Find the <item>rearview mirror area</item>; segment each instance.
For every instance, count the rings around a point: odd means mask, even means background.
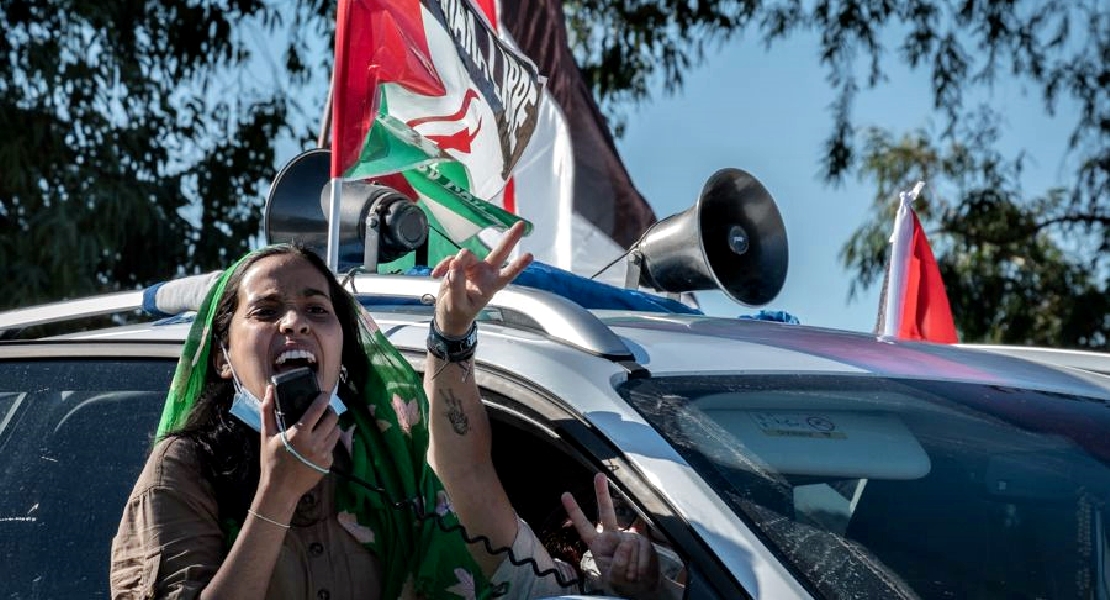
[[[930,459],[916,439],[898,416],[893,414],[827,410],[751,410],[710,408],[702,411],[727,434],[734,444],[742,444],[748,456],[745,460],[755,457],[773,471],[783,475],[802,475],[835,478],[892,479],[916,479],[926,476],[930,470]],[[738,456],[732,452],[718,452],[728,467],[741,468],[742,464],[728,458]],[[709,436],[710,443],[725,443],[721,436]],[[692,437],[698,434],[691,429],[683,432]]]

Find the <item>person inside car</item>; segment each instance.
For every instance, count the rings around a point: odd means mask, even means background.
[[[610,494],[608,478],[599,472],[593,479],[592,485],[598,519],[596,524],[589,519],[571,492],[565,492],[561,497],[562,507],[542,520],[536,534],[546,551],[554,560],[551,566],[559,570],[565,580],[582,578],[586,590],[633,598],[679,599],[683,597],[686,574],[682,560],[663,543],[654,540],[648,525],[627,502]],[[542,579],[531,583],[534,588],[543,587],[546,594],[554,595],[572,593],[568,586],[559,587],[554,579]]]
[[[464,250],[434,267],[433,276],[443,278],[429,335],[429,353],[424,384],[315,253],[291,245],[272,246],[247,254],[218,278],[203,301],[181,355],[158,428],[156,444],[128,500],[112,548],[110,580],[112,598],[441,598],[532,597],[547,590],[539,575],[552,561],[513,509],[492,466],[488,422],[472,372],[475,315],[531,261],[528,254],[502,267],[524,230],[518,224],[485,261]],[[653,579],[639,568],[655,550],[635,536],[600,528],[594,555],[618,574],[617,585]],[[279,422],[271,376],[299,367],[312,369],[321,392],[296,423]],[[461,523],[476,543],[467,544],[458,530]]]

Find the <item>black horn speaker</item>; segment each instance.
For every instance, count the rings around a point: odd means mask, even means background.
[[[661,291],[678,292],[719,289],[736,302],[751,306],[764,305],[775,298],[784,284],[788,262],[787,236],[781,216],[770,194],[756,178],[741,169],[721,169],[707,181],[696,205],[655,224],[637,244],[632,254],[633,264],[639,263],[638,284]]]
[[[263,228],[268,243],[288,243],[296,241],[318,251],[326,250],[327,240],[327,218],[320,202],[322,191],[329,182],[330,152],[326,149],[313,149],[296,156],[279,171],[270,187],[263,213]]]
[[[416,204],[392,188],[359,181],[344,181],[340,206],[339,251],[339,268],[344,269],[357,265],[373,267],[380,262],[389,262],[420,248],[427,240],[429,227],[426,215]],[[264,230],[269,243],[299,242],[326,257],[328,230],[327,214],[330,204],[330,150],[313,148],[292,159],[277,175],[271,187],[264,210]]]

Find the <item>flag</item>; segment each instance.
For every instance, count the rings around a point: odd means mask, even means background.
[[[537,232],[523,241],[526,248],[548,263],[589,277],[623,254],[656,220],[655,214],[634,185],[617,151],[614,139],[587,83],[581,75],[570,48],[562,0],[478,0],[494,16],[492,20],[503,38],[527,55],[547,79],[534,135],[515,177],[515,206],[518,213],[538,224]],[[610,268],[598,278],[623,287],[624,268]]]
[[[911,205],[925,185],[920,181],[911,192],[900,192],[900,203],[891,240],[891,254],[880,307],[880,330],[883,336],[943,343],[956,343],[958,339],[948,299],[938,266],[923,229]]]
[[[337,17],[331,177],[377,180],[419,200],[435,230],[429,245],[429,263],[453,252],[455,244],[464,244],[482,255],[489,248],[477,235],[488,229],[503,230],[522,219],[487,199],[501,196],[534,128],[543,80],[528,59],[501,43],[470,0],[342,0]]]
[[[589,276],[620,255],[656,220],[653,212],[633,186],[601,114],[577,68],[568,45],[561,3],[555,0],[526,0],[502,3],[497,0],[343,0],[337,34],[333,153],[335,172],[350,178],[369,177],[420,200],[433,221],[455,240],[475,234],[488,245],[494,236],[487,235],[519,218],[536,225],[519,246],[547,264]],[[443,188],[454,186],[471,216],[460,218],[458,194],[443,195]],[[610,269],[602,279],[623,284],[623,269]]]

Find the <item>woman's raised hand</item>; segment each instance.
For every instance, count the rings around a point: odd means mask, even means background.
[[[444,259],[431,271],[434,278],[444,277],[436,302],[435,312],[436,324],[442,333],[452,336],[460,336],[466,333],[479,312],[486,306],[495,293],[509,284],[530,264],[533,258],[529,252],[504,266],[506,260],[524,234],[525,224],[519,221],[507,232],[498,245],[484,260],[480,260],[469,250],[463,249],[453,256]]]

